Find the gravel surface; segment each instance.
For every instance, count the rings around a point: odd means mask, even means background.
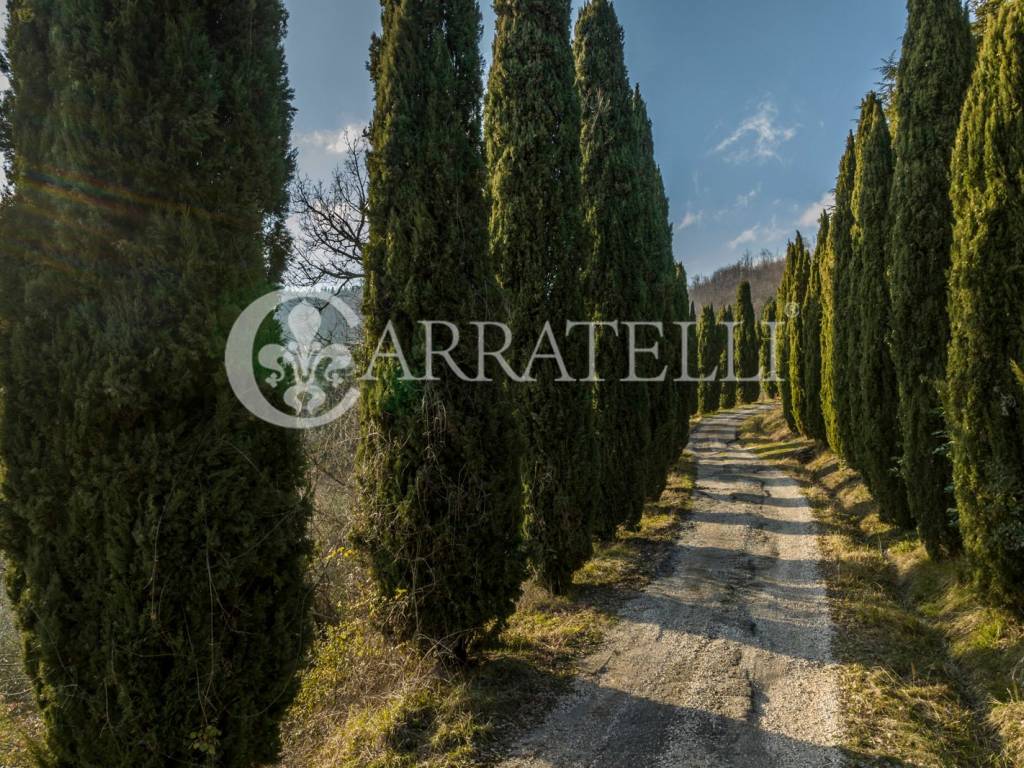
[[[721,768],[824,768],[841,765],[837,674],[829,652],[832,633],[824,583],[817,568],[821,558],[812,511],[795,482],[737,444],[737,428],[756,408],[706,418],[695,430],[690,447],[699,462],[692,516],[672,554],[671,574],[654,582],[625,608],[602,649],[588,660],[574,687],[540,727],[524,737],[501,765],[507,768]]]

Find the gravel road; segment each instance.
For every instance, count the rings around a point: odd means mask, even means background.
[[[656,581],[623,609],[620,620],[599,652],[587,660],[574,688],[539,727],[525,736],[502,764],[506,768],[825,768],[842,765],[838,745],[841,734],[836,670],[829,655],[832,627],[818,563],[821,557],[813,515],[797,484],[736,442],[737,427],[753,412],[749,409],[707,418],[695,429],[690,447],[699,461],[692,516],[673,552],[670,575]]]

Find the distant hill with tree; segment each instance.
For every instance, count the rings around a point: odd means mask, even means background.
[[[785,260],[765,248],[757,257],[748,251],[734,264],[718,269],[709,277],[698,275],[691,280],[690,295],[698,310],[709,303],[717,309],[734,301],[739,287],[745,281],[750,283],[753,303],[756,311],[760,313],[765,304],[774,299],[780,286],[785,266]]]

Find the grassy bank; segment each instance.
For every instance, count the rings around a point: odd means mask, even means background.
[[[747,446],[803,482],[823,525],[831,603],[837,626],[835,653],[841,664],[844,712],[848,728],[845,744],[857,765],[977,768],[1024,766],[1024,622],[1008,613],[985,606],[961,577],[961,562],[930,562],[918,538],[880,522],[875,504],[858,475],[813,442],[792,435],[778,411],[752,418],[742,433]]]
[[[301,691],[284,726],[284,756],[279,768],[457,768],[487,764],[512,737],[538,722],[571,683],[579,661],[598,646],[623,603],[656,577],[677,537],[689,507],[696,467],[689,455],[681,457],[660,500],[648,506],[639,531],[620,531],[615,541],[599,545],[592,560],[577,574],[571,594],[555,598],[534,584],[527,584],[515,615],[476,654],[470,670],[445,670],[430,654],[385,637],[375,630],[374,613],[381,610],[353,553],[347,549],[347,512],[351,504],[351,467],[348,455],[311,446],[318,503],[313,526],[319,552],[310,574],[316,586],[314,612],[322,629],[310,665],[303,675]],[[0,768],[35,768],[32,752],[41,743],[42,727],[22,670],[20,644],[6,599],[0,594]]]
[[[662,499],[648,507],[639,531],[622,531],[615,541],[599,546],[592,561],[578,574],[569,596],[556,598],[529,583],[511,620],[477,654],[472,669],[455,671],[441,668],[430,655],[390,640],[373,629],[373,601],[348,605],[341,618],[322,634],[286,728],[286,752],[280,768],[449,768],[485,764],[497,757],[501,746],[538,721],[571,683],[579,661],[598,646],[621,605],[658,574],[677,536],[689,505],[696,470],[693,461],[685,455],[674,469]],[[333,555],[344,559],[345,551]]]
[[[0,768],[32,768],[35,764],[31,759],[33,746],[39,742],[41,735],[41,722],[30,695],[30,684],[23,670],[19,636],[14,624],[12,613],[4,591],[0,585]],[[0,562],[0,581],[2,581],[2,562]]]

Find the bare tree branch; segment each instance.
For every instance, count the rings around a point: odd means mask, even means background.
[[[294,185],[292,197],[293,211],[298,229],[287,277],[289,283],[305,287],[329,285],[337,289],[344,288],[363,277],[363,253],[370,233],[367,214],[368,178],[366,162],[369,144],[365,134],[346,134],[340,140],[344,142],[343,160],[326,183],[303,178]]]

